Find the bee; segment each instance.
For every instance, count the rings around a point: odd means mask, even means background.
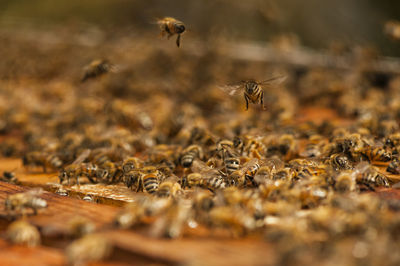
[[[93,61],[88,65],[84,67],[84,74],[80,82],[84,82],[88,80],[88,79],[92,79],[102,75],[109,72],[113,71],[117,68],[107,60],[105,59],[98,59]]]
[[[335,190],[336,190],[343,193],[344,192],[350,192],[355,191],[356,187],[356,178],[354,172],[355,171],[350,171],[346,170],[348,171],[343,171],[339,173],[340,174],[335,177],[335,182],[334,186]]]
[[[232,173],[229,177],[233,181],[232,184],[239,186],[246,186],[247,182],[252,184],[250,185],[257,186],[257,184],[254,180],[254,177],[259,169],[260,169],[260,164],[258,159],[257,158],[253,158],[244,164],[243,165],[240,169],[233,172]]]
[[[123,171],[120,166],[119,167],[116,163],[110,162],[105,162],[101,167],[101,169],[98,169],[96,173],[96,177],[104,183],[110,183],[108,184],[116,183],[120,182],[123,178]]]
[[[123,210],[122,210],[118,213],[114,219],[114,224],[120,228],[125,229],[131,228],[131,227],[136,225],[136,224],[140,223],[141,219],[146,216],[146,201],[143,197],[142,199],[135,200],[135,201],[126,205]]]
[[[74,177],[76,178],[76,182],[79,186],[79,177],[84,176],[86,176],[92,183],[96,183],[95,177],[97,177],[98,170],[97,166],[91,163],[82,163],[89,155],[91,151],[87,149],[80,154],[73,163],[65,167],[60,171],[59,176],[60,184],[62,184],[66,179],[70,184],[70,179]]]
[[[389,21],[385,23],[384,27],[384,31],[385,35],[392,39],[393,40],[400,40],[400,23],[397,21]]]
[[[235,171],[239,170],[240,166],[240,159],[238,154],[232,149],[226,146],[225,146],[222,151],[222,157],[224,164],[226,173],[229,175],[233,173]]]
[[[31,246],[36,246],[40,245],[41,239],[40,234],[37,228],[26,221],[24,220],[17,220],[9,225],[6,232],[7,238],[8,240],[14,244],[17,244]]]
[[[243,93],[246,104],[246,110],[248,110],[249,102],[256,104],[260,104],[263,110],[265,110],[264,101],[264,91],[262,86],[270,86],[274,84],[278,84],[284,80],[284,77],[281,76],[277,77],[273,77],[263,81],[259,82],[251,79],[249,80],[243,80],[236,84],[220,87],[223,91],[227,92],[231,96],[240,94],[244,89],[244,93]]]
[[[16,177],[14,172],[10,171],[4,171],[2,176],[0,177],[0,181],[2,181],[10,183],[16,183],[18,181]]]
[[[122,169],[124,173],[128,173],[130,171],[134,169],[138,169],[142,167],[143,167],[143,163],[139,158],[135,157],[129,157],[125,159],[122,164]]]
[[[214,205],[213,195],[209,190],[197,189],[194,194],[193,197],[192,204],[193,208],[197,211],[203,211],[207,212],[213,208],[215,204]]]
[[[194,173],[188,174],[182,181],[182,186],[185,187],[195,187],[195,186],[204,188],[208,189],[213,192],[214,190],[225,188],[226,186],[223,173],[219,170],[208,167],[204,162],[197,160],[193,161],[192,170]]]
[[[156,194],[159,197],[170,197],[170,196],[174,197],[182,193],[181,187],[179,183],[177,182],[178,178],[177,177],[175,178],[169,178],[164,181],[160,184]]]
[[[185,26],[182,22],[175,19],[171,17],[165,17],[165,18],[158,20],[157,23],[159,25],[161,32],[161,37],[164,37],[166,33],[168,39],[172,36],[176,34],[177,34],[176,44],[179,48],[180,46],[180,42],[181,34],[186,30]]]
[[[175,238],[181,236],[184,226],[187,221],[189,217],[190,205],[186,204],[181,200],[174,199],[172,202],[163,212],[156,220],[153,224],[151,230],[151,234],[156,237],[160,237]]]
[[[124,173],[123,180],[125,184],[127,187],[132,189],[134,186],[136,189],[140,189],[138,188],[140,177],[141,179],[142,174],[139,169],[133,169],[128,172]]]
[[[53,169],[59,169],[63,164],[63,163],[59,157],[55,154],[49,154],[45,152],[33,151],[35,152],[30,152],[26,153],[23,157],[23,163],[24,167],[36,166],[40,166],[44,169],[42,171],[46,173],[48,168]]]
[[[383,147],[379,147],[371,148],[373,147],[369,147],[363,151],[362,154],[366,157],[367,157],[370,162],[387,162],[391,160],[391,153],[384,148]]]
[[[342,154],[334,154],[330,156],[329,161],[330,165],[336,170],[348,170],[353,168],[351,163],[349,159],[346,155]]]
[[[68,263],[71,265],[80,265],[85,264],[88,262],[98,261],[103,260],[110,256],[112,252],[112,246],[108,240],[103,236],[95,234],[88,234],[79,239],[72,242],[65,250]]]
[[[146,167],[141,170],[142,174],[140,176],[139,181],[138,179],[137,191],[144,191],[150,194],[152,194],[156,193],[159,187],[159,182],[160,184],[162,178],[161,174],[155,167],[149,166],[150,167]]]
[[[190,167],[195,159],[201,159],[204,157],[202,148],[200,146],[196,145],[191,145],[184,149],[181,155],[180,161],[182,166],[185,168],[186,168]]]
[[[5,201],[5,209],[8,211],[17,212],[24,215],[26,213],[26,209],[32,209],[35,215],[37,214],[37,210],[43,208],[47,208],[47,201],[39,197],[43,192],[43,190],[39,189],[35,189],[26,192],[13,194],[7,197]]]
[[[88,234],[93,233],[95,229],[95,225],[89,220],[83,217],[77,216],[72,218],[72,219],[68,221],[68,231],[71,236],[76,237],[81,237]]]
[[[386,170],[388,172],[394,174],[400,174],[400,160],[396,157],[394,157],[392,161],[389,164]]]
[[[368,189],[373,190],[375,190],[375,187],[389,187],[390,185],[388,178],[383,174],[381,173],[374,167],[365,162],[361,162],[356,166],[355,170],[356,180],[358,184],[365,185]]]

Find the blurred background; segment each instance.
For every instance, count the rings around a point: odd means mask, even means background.
[[[168,15],[184,21],[190,30],[189,34],[195,34],[197,38],[201,38],[207,40],[216,36],[224,36],[233,40],[256,41],[261,42],[271,40],[277,35],[292,33],[302,45],[320,49],[327,49],[338,42],[342,45],[369,45],[375,47],[382,55],[400,56],[399,43],[394,42],[385,37],[382,30],[386,21],[400,18],[400,2],[392,0],[339,0],[331,1],[309,0],[205,0],[201,1],[175,0],[149,0],[145,1],[135,0],[54,0],[1,0],[0,5],[0,27],[10,27],[10,25],[27,25],[37,27],[47,27],[65,25],[73,26],[92,25],[103,31],[120,29],[139,33],[153,28],[155,19]]]

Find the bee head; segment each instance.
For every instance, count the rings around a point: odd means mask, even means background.
[[[177,34],[180,34],[184,32],[185,30],[185,26],[182,24],[176,24],[175,26],[175,30]]]
[[[255,82],[251,81],[249,82],[247,82],[245,86],[246,92],[249,94],[253,94],[257,85]]]

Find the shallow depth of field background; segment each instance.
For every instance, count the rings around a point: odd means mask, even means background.
[[[173,0],[79,0],[42,0],[38,1],[28,0],[1,0],[0,5],[0,27],[8,27],[12,24],[16,25],[26,24],[40,28],[56,25],[82,26],[86,23],[97,27],[101,30],[129,30],[133,32],[154,31],[154,19],[168,15],[175,17],[185,22],[188,26],[189,34],[206,40],[221,36],[235,40],[267,41],[277,34],[292,33],[296,34],[303,45],[321,49],[327,49],[333,41],[349,45],[357,44],[374,46],[384,55],[400,56],[399,44],[389,40],[382,34],[382,28],[385,21],[400,18],[400,2],[392,0],[338,0],[332,1],[310,0],[205,0],[201,1]]]

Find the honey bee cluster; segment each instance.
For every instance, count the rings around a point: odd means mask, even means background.
[[[43,78],[23,67],[17,74],[19,82],[1,83],[4,89],[0,91],[0,131],[4,140],[0,145],[2,156],[19,157],[27,172],[55,173],[63,187],[88,183],[117,184],[130,188],[135,194],[133,200],[115,217],[114,226],[134,230],[140,226],[146,227],[151,236],[174,238],[184,236],[191,230],[203,228],[219,234],[237,237],[256,235],[277,245],[278,257],[282,265],[294,262],[307,262],[316,255],[347,265],[344,256],[336,256],[350,251],[350,257],[360,263],[385,260],[390,265],[400,263],[398,237],[400,226],[398,200],[381,199],[376,193],[397,183],[393,175],[400,174],[400,76],[370,74],[362,63],[375,58],[363,58],[350,72],[333,69],[299,69],[294,66],[283,67],[288,83],[262,87],[269,82],[272,70],[283,70],[280,66],[228,58],[220,53],[218,43],[213,43],[199,56],[184,51],[179,54],[158,46],[151,47],[139,40],[130,40],[134,47],[124,44],[121,37],[121,46],[114,47],[112,42],[103,44],[107,48],[110,61],[96,60],[85,70],[81,84],[82,73],[75,70],[75,65],[66,66],[59,62],[47,69]],[[106,242],[99,253],[90,245],[97,240],[87,236],[68,248],[69,260],[81,260],[80,243],[89,243],[90,258],[98,259],[111,250]],[[169,19],[158,23],[164,35],[178,35],[177,46],[185,26],[178,24],[172,33]],[[49,49],[48,58],[62,52],[70,58],[79,58],[78,52],[60,45]],[[32,199],[28,203],[14,204],[19,199],[16,195],[5,203],[8,209],[31,208],[37,212]],[[77,219],[73,235],[79,236],[94,230]],[[259,81],[247,79],[232,86],[223,87],[242,76],[257,76]],[[228,98],[237,91],[244,94],[247,112],[242,99]],[[327,108],[336,115],[322,120],[318,119]],[[110,62],[125,65],[119,71],[108,73],[113,66]],[[122,48],[137,49],[121,57]],[[312,114],[303,119],[306,108],[314,108]],[[59,193],[66,196],[68,192],[60,187]],[[13,179],[8,174],[1,179]]]

